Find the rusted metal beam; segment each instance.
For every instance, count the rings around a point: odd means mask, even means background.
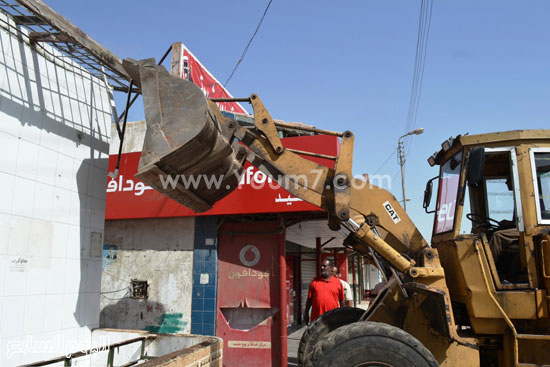
[[[78,43],[97,58],[110,69],[121,77],[130,80],[128,75],[122,65],[122,61],[114,54],[105,48],[65,18],[56,12],[40,0],[16,0],[23,6],[33,13],[41,15],[38,18],[44,19],[49,24],[60,31],[61,34],[68,37]]]
[[[211,98],[210,100],[213,102],[246,102],[250,103],[251,102],[250,98],[246,97],[247,98]]]
[[[43,25],[48,24],[43,20],[37,16],[17,15],[19,16],[13,16],[14,21],[18,24],[21,25]]]
[[[141,361],[139,360],[135,360],[137,361],[132,361],[125,364],[118,366],[121,367],[129,367],[135,365]]]
[[[122,92],[127,93],[128,91],[128,87],[125,87],[113,86],[113,90],[118,92]],[[132,91],[132,93],[139,94],[141,94],[141,90],[138,88],[133,88]]]
[[[306,126],[297,124],[281,122],[282,121],[274,121],[275,126],[278,127],[301,131],[312,132],[320,134],[343,137],[345,133],[328,130],[322,129],[318,129],[314,127]],[[216,102],[245,102],[252,103],[252,98],[212,98],[211,101]]]
[[[286,149],[294,153],[303,155],[332,160],[336,160],[338,158],[335,156],[333,156],[315,153],[304,151],[293,149],[288,148]]]
[[[320,245],[321,249],[323,247],[335,239],[335,237],[332,237]]]
[[[68,359],[66,355],[50,359],[28,364],[22,365],[19,367],[38,367],[65,361],[69,359],[73,359],[92,354],[105,351],[106,350],[102,348],[106,348],[110,351],[113,351],[117,348],[124,345],[131,344],[135,342],[142,341],[150,339],[155,339],[156,335],[153,334],[145,336],[139,337],[116,343],[103,347],[89,349],[85,351],[80,351],[72,354]]]
[[[70,37],[64,34],[60,33],[37,32],[31,32],[29,35],[31,42],[42,42],[65,43],[69,43],[73,41]]]
[[[278,127],[283,127],[291,129],[305,131],[310,132],[314,132],[320,134],[335,136],[342,137],[345,133],[328,130],[322,129],[321,129],[294,124],[290,123],[287,123],[276,121],[275,124]]]
[[[132,101],[127,101],[126,107],[124,112],[118,117],[118,120],[125,118],[130,108],[137,99],[141,93],[141,91],[135,92],[133,90],[130,92],[126,91],[127,92],[131,94],[131,92],[135,93],[136,93],[132,99],[130,100]],[[163,56],[161,58],[157,64],[157,65],[161,65],[172,50],[172,44],[167,50]],[[130,90],[131,88],[133,83],[130,83]]]
[[[176,42],[172,44],[172,54],[171,63],[170,74],[177,77],[181,77],[181,73],[183,69],[183,65],[181,65],[184,48],[182,42]]]

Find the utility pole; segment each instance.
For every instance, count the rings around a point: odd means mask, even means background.
[[[399,163],[401,171],[402,191],[403,207],[406,212],[406,201],[405,182],[404,171],[405,159],[405,155],[404,142],[400,140],[403,137],[400,137],[398,141],[398,155]]]
[[[406,197],[405,182],[404,167],[406,159],[405,154],[404,143],[401,139],[407,136],[412,135],[421,135],[424,131],[423,127],[409,132],[398,139],[398,155],[399,163],[401,170],[402,191],[403,199],[403,207],[406,212],[406,205],[407,199]]]

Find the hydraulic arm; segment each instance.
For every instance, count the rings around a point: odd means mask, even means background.
[[[238,177],[245,159],[249,161],[295,196],[324,209],[329,213],[329,224],[332,229],[337,229],[342,225],[353,233],[357,241],[351,241],[363,254],[368,251],[364,244],[373,249],[401,272],[409,272],[415,265],[415,260],[422,249],[428,247],[427,243],[393,195],[381,188],[352,177],[352,165],[354,136],[349,130],[342,133],[327,131],[322,132],[339,136],[341,140],[340,153],[335,158],[335,168],[331,169],[301,157],[308,152],[296,152],[283,146],[279,137],[276,124],[258,96],[254,94],[247,98],[233,99],[251,104],[254,112],[254,129],[240,127],[237,122],[226,117],[220,112],[215,103],[222,100],[207,100],[200,89],[192,83],[169,75],[163,67],[155,64],[153,58],[137,62],[128,58],[123,64],[134,82],[142,89],[147,123],[147,132],[137,177],[166,195],[198,212],[208,210],[218,200],[233,190],[238,185]],[[174,189],[165,187],[163,177],[174,174],[189,175],[223,175],[220,187],[185,188],[180,185]]]
[[[434,333],[418,336],[426,343],[444,343],[443,349],[457,359],[470,349],[468,342],[458,335],[452,312],[452,304],[437,250],[430,247],[392,194],[381,188],[353,177],[352,166],[354,136],[349,130],[341,133],[323,130],[318,133],[337,135],[341,140],[339,155],[330,158],[335,160],[334,170],[302,157],[313,153],[284,148],[278,134],[277,125],[284,126],[274,120],[257,95],[231,100],[251,103],[254,113],[254,127],[244,127],[221,113],[215,103],[229,100],[208,100],[199,88],[192,83],[172,76],[152,59],[137,61],[125,59],[123,65],[135,84],[142,89],[147,128],[142,156],[136,176],[160,192],[198,212],[203,212],[211,208],[213,204],[237,187],[246,159],[292,194],[327,211],[331,230],[345,228],[349,234],[345,243],[362,254],[372,257],[389,279],[385,288],[372,303],[363,319],[399,325],[408,330],[434,330]],[[168,175],[214,175],[220,184],[213,187],[204,185],[205,180],[197,187],[164,185]],[[415,312],[421,312],[423,316],[419,317]],[[423,323],[429,319],[429,327]],[[293,129],[302,129],[293,125]]]

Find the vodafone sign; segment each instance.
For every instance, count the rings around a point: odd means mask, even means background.
[[[134,176],[137,171],[141,152],[135,151],[122,154],[119,171],[119,175],[115,178],[109,177],[107,182],[106,209],[106,219],[154,218],[163,217],[174,217],[204,215],[218,215],[308,211],[316,211],[321,209],[293,196],[276,182],[247,162],[238,187],[230,194],[215,204],[211,210],[198,214],[178,203],[166,197],[138,180]],[[339,141],[337,137],[322,135],[282,138],[283,145],[290,148],[333,156],[337,155],[339,147]],[[332,168],[335,163],[325,158],[303,157]],[[109,172],[114,171],[117,159],[116,153],[109,156]]]
[[[109,177],[107,182],[106,209],[106,219],[155,218],[206,215],[288,212],[322,210],[293,196],[255,167],[247,163],[237,188],[231,193],[215,204],[211,210],[198,214],[161,194],[133,177],[137,172],[146,129],[144,121],[128,123],[126,135],[132,138],[124,140],[118,176],[115,178]],[[191,81],[199,87],[208,98],[231,98],[231,95],[185,46],[179,48],[179,68],[177,72],[180,77]],[[281,139],[283,145],[290,148],[333,156],[337,155],[339,147],[339,139],[333,136],[317,135]],[[116,165],[119,142],[116,130],[112,126],[109,162],[109,172],[114,172]],[[221,111],[248,113],[238,102],[217,103]],[[204,177],[181,177],[172,177],[168,184],[188,183],[193,187],[191,182],[181,180],[208,179]],[[332,168],[335,162],[326,159],[309,157],[303,157]]]
[[[183,46],[181,50],[178,74],[182,78],[191,81],[199,87],[208,98],[232,98],[232,96],[222,85],[201,63],[189,50],[187,47]],[[246,114],[248,113],[238,102],[222,102],[217,104],[221,111],[225,111]]]

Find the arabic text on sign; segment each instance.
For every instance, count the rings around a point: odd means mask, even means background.
[[[108,183],[106,192],[110,193],[113,192],[122,191],[124,192],[133,191],[135,196],[141,196],[145,190],[151,190],[153,188],[139,181],[135,182],[131,179],[124,180],[123,175],[119,175],[118,179],[111,179]]]
[[[228,274],[229,279],[239,279],[247,277],[256,277],[259,279],[269,278],[270,274],[271,273],[253,270],[249,268],[246,268],[239,272],[238,271],[230,272]]]
[[[288,205],[292,205],[293,202],[303,201],[302,199],[293,197],[295,198],[293,198],[289,194],[287,198],[281,198],[281,197],[280,193],[276,199],[275,197],[275,202],[278,203],[285,203]]]
[[[228,347],[231,348],[239,348],[258,349],[271,349],[271,342],[259,341],[228,341]]]

